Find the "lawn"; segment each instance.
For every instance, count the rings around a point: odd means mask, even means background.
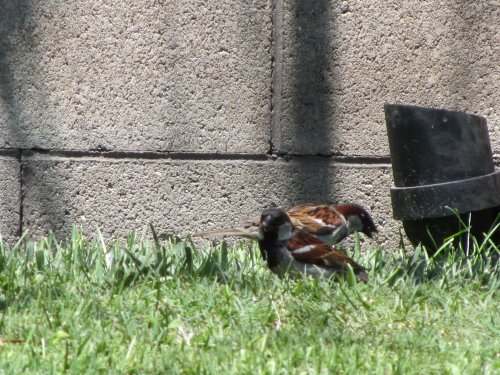
[[[35,242],[23,242],[12,247],[0,245],[0,373],[47,374],[51,373],[108,374],[186,373],[191,374],[278,374],[500,374],[500,334],[499,283],[498,247],[490,241],[475,245],[468,256],[453,250],[451,244],[444,245],[440,255],[430,259],[419,249],[408,256],[402,248],[399,252],[386,252],[357,237],[353,257],[370,269],[370,283],[357,285],[352,277],[340,282],[305,279],[279,279],[267,270],[255,245],[245,241],[229,248],[224,244],[197,248],[189,239],[157,235],[150,229],[146,233],[128,236],[126,244],[106,246],[101,236],[88,237],[75,228],[70,241],[58,242],[51,236]]]

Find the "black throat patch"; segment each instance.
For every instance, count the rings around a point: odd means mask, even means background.
[[[279,265],[280,261],[280,251],[286,247],[286,241],[270,241],[266,239],[259,241],[259,246],[261,254],[263,258],[267,262],[268,266],[272,269]]]

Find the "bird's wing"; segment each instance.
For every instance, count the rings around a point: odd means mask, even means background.
[[[323,243],[313,236],[303,231],[298,230],[288,242],[287,247],[292,254],[295,260],[305,263],[315,264],[321,266],[336,269],[340,271],[345,271],[349,266],[352,267],[355,272],[364,272],[365,268],[358,264],[343,252]]]
[[[302,229],[312,234],[321,235],[330,234],[346,223],[344,216],[335,210],[334,206],[326,205],[301,205],[291,208],[287,212],[293,224],[300,229]]]

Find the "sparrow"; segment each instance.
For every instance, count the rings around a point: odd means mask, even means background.
[[[260,238],[259,243],[260,252],[272,272],[281,275],[290,271],[297,271],[307,276],[318,277],[345,276],[351,267],[358,281],[367,282],[368,276],[366,269],[357,263],[342,252],[322,242],[311,234],[293,225],[288,213],[279,209],[268,209],[262,213],[259,225]]]
[[[356,204],[339,204],[335,205],[323,204],[318,205],[308,204],[303,204],[288,209],[285,213],[295,227],[314,236],[326,244],[333,245],[339,242],[349,235],[354,232],[359,231],[372,238],[373,234],[377,229],[369,213],[363,208]],[[237,227],[212,230],[193,234],[193,236],[199,236],[204,237],[214,235],[228,235],[244,237],[256,240],[262,239],[259,229],[259,218],[248,218],[241,227]]]

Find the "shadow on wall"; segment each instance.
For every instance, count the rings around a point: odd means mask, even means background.
[[[25,54],[34,54],[36,45],[33,40],[33,33],[35,25],[32,19],[31,0],[0,0],[0,129],[3,139],[0,148],[9,149],[19,149],[37,147],[30,138],[29,124],[23,118],[26,108],[21,107],[27,103],[32,102],[33,97],[42,95],[40,90],[29,90],[22,86],[27,82],[42,81],[42,77],[32,77],[37,75],[38,67],[31,66],[33,59],[25,60]],[[26,216],[31,216],[44,228],[57,232],[64,222],[63,207],[60,206],[61,185],[62,181],[48,182],[49,166],[38,176],[39,180],[31,181],[33,173],[26,160],[24,151],[21,156],[21,189],[20,212],[33,211],[34,215],[21,215],[18,231],[19,235],[33,223],[26,222]]]
[[[20,125],[20,116],[19,105],[16,100],[15,93],[14,72],[11,66],[13,57],[23,37],[26,33],[26,21],[29,16],[28,0],[1,0],[0,5],[0,109],[6,113],[0,113],[0,118],[3,123],[0,126],[5,127],[7,132],[7,138],[4,142],[7,147],[17,148],[26,136]]]
[[[339,124],[334,122],[332,114],[338,101],[335,95],[335,87],[338,81],[333,68],[336,63],[331,56],[335,55],[331,50],[338,44],[333,39],[337,34],[338,23],[336,18],[340,13],[331,9],[342,6],[327,0],[315,0],[307,1],[293,0],[285,4],[285,8],[290,8],[291,22],[286,22],[284,31],[290,41],[285,41],[285,49],[283,65],[291,67],[290,82],[286,82],[290,87],[290,99],[284,94],[283,101],[290,100],[290,116],[284,116],[283,129],[289,139],[283,142],[283,150],[300,155],[319,155],[331,153],[332,148],[329,142],[336,139],[337,128]],[[446,58],[452,61],[443,62],[454,68],[445,77],[459,107],[463,110],[464,105],[478,106],[481,95],[480,86],[476,84],[482,73],[487,74],[492,68],[477,60],[482,32],[492,27],[486,16],[495,10],[487,3],[458,0],[450,0],[446,5],[446,14],[455,15],[448,25],[450,31],[446,37],[451,51],[447,51]],[[295,202],[334,200],[335,171],[328,164],[327,160],[306,158],[298,156],[295,160],[291,179],[294,184],[289,191]],[[397,96],[405,92],[395,92]],[[383,43],[391,43],[388,39]],[[415,83],[421,85],[426,82]],[[383,111],[382,105],[379,110]]]
[[[20,126],[20,119],[19,106],[16,100],[14,78],[14,73],[11,60],[12,56],[15,52],[20,39],[19,35],[24,34],[23,30],[28,13],[27,0],[1,0],[0,3],[0,132],[3,136],[0,147],[9,149],[18,148],[25,138],[26,134]],[[10,215],[19,215],[19,217],[12,220],[19,220],[17,228],[14,236],[19,237],[22,235],[22,213],[21,205],[22,199],[18,199],[18,205],[16,212],[11,212]]]
[[[292,61],[284,61],[284,65],[290,65],[292,69],[291,84],[291,115],[288,123],[282,124],[287,127],[286,132],[291,139],[285,142],[290,144],[292,154],[322,155],[329,152],[330,148],[329,142],[334,136],[335,128],[331,122],[329,109],[335,106],[335,100],[328,78],[330,62],[329,58],[331,27],[336,24],[331,19],[330,2],[326,0],[315,0],[307,1],[293,0],[293,20],[289,27],[289,40],[288,45],[291,50],[285,54],[284,59],[292,59]],[[293,162],[293,175],[291,179],[294,185],[290,187],[291,198],[295,203],[302,202],[322,202],[333,199],[332,194],[333,190],[330,167],[327,160],[296,157]]]

